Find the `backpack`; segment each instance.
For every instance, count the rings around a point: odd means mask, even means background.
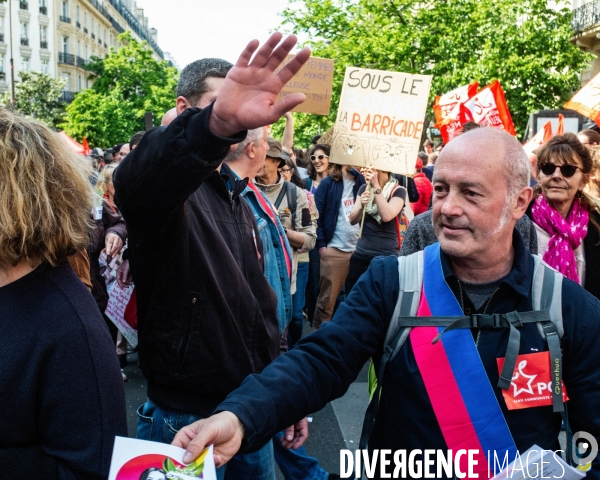
[[[371,401],[366,411],[359,445],[359,449],[366,449],[376,418],[378,410],[383,378],[387,366],[395,357],[406,340],[413,326],[446,326],[453,325],[451,329],[475,327],[507,328],[511,330],[504,364],[498,385],[502,389],[509,388],[520,345],[520,332],[514,327],[536,322],[539,334],[547,341],[552,364],[558,362],[559,367],[558,380],[562,386],[562,356],[560,340],[564,334],[562,314],[562,275],[542,261],[541,257],[534,255],[534,273],[532,289],[532,302],[534,311],[491,315],[476,314],[463,317],[416,317],[421,295],[423,280],[423,250],[406,257],[399,257],[399,295],[385,339],[382,357],[377,367],[372,363],[373,370],[369,372],[369,389],[372,394]],[[565,412],[560,389],[559,393],[553,392],[553,412]],[[568,420],[565,421],[568,431]]]
[[[280,205],[285,195],[287,198],[287,204],[291,214],[292,228],[295,229],[296,227],[297,194],[297,186],[291,182],[285,181],[284,182],[283,186],[274,204],[276,210],[278,211]]]

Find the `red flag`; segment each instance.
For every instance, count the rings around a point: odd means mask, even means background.
[[[558,125],[557,130],[555,135],[564,135],[564,116],[561,114],[559,114],[558,117]]]
[[[459,103],[454,108],[449,118],[443,121],[439,127],[443,140],[444,144],[446,144],[456,136],[460,134],[462,130],[462,126],[467,123],[474,121],[471,111],[466,107],[464,103]]]
[[[600,74],[597,74],[564,105],[564,108],[574,110],[583,115],[588,117],[600,126],[600,99],[599,95],[600,91]]]
[[[91,154],[91,150],[89,147],[86,137],[83,137],[83,154],[85,155],[89,155]]]
[[[455,89],[441,96],[436,96],[434,104],[434,111],[437,124],[442,124],[443,120],[451,119],[451,114],[457,104],[465,102],[474,96],[477,92],[478,82],[474,82]]]
[[[523,145],[524,150],[529,154],[544,144],[548,141],[553,137],[552,126],[551,121],[548,121],[527,143]]]
[[[516,132],[500,82],[496,80],[484,88],[471,99],[465,103],[466,107],[472,112],[474,120],[478,125],[500,128],[505,130],[512,135],[516,137]]]

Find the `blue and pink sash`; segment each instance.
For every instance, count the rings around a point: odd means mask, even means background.
[[[479,450],[474,459],[478,462],[473,471],[481,478],[489,478],[488,451],[493,460],[495,450],[497,458],[503,459],[508,451],[508,459],[514,459],[517,450],[477,350],[471,331],[467,329],[455,329],[444,334],[440,341],[432,345],[432,341],[444,327],[416,327],[411,330],[410,338],[415,357],[434,411],[448,448],[455,454],[459,450]],[[417,316],[464,316],[462,310],[443,275],[440,254],[440,246],[438,242],[424,250],[424,274],[423,287]],[[461,472],[468,473],[467,456],[463,455],[460,460]]]

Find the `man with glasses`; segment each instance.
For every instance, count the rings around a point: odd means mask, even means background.
[[[288,168],[283,155],[281,143],[273,138],[269,138],[265,164],[256,177],[255,184],[267,197],[275,207],[278,212],[286,233],[287,238],[293,250],[293,268],[291,288],[291,293],[294,294],[296,290],[296,275],[299,249],[310,250],[314,247],[316,240],[316,227],[312,220],[306,194],[302,189],[284,179],[278,170]]]

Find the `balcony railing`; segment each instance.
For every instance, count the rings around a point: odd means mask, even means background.
[[[29,44],[29,39],[24,37],[21,37],[20,42],[22,46],[28,46]]]
[[[19,8],[22,10],[28,10],[28,2],[21,0],[20,0],[19,4]]]
[[[98,38],[98,41],[99,45],[102,45],[102,41],[101,38]]]
[[[49,48],[48,47],[48,42],[46,41],[40,41],[40,48],[45,49]]]
[[[77,28],[81,28],[81,25],[79,21],[76,21],[76,26]]]
[[[60,21],[66,23],[71,23],[71,18],[63,15],[60,16]]]
[[[572,27],[575,33],[580,33],[589,28],[599,23],[600,23],[600,0],[595,0],[573,10],[573,14]]]
[[[48,12],[47,6],[40,6],[39,9],[39,13],[43,15],[47,15],[47,10]]]
[[[71,103],[74,99],[75,96],[77,92],[68,91],[64,91],[63,90],[62,95],[60,100],[66,103]]]
[[[5,72],[1,71],[0,72],[0,81],[4,81],[6,79],[6,75]]]
[[[0,43],[4,43],[4,34],[2,33],[0,33]]]
[[[84,34],[87,34],[88,33],[88,29],[89,28],[85,27],[84,27],[83,31],[84,29]]]
[[[59,62],[60,64],[75,65],[75,55],[63,52],[59,52]]]
[[[91,33],[91,38],[94,39],[95,39],[95,34],[93,33]]]
[[[77,66],[83,68],[85,67],[86,62],[82,57],[78,56],[76,58]]]
[[[105,49],[107,48],[107,44],[105,42],[103,45]]]

